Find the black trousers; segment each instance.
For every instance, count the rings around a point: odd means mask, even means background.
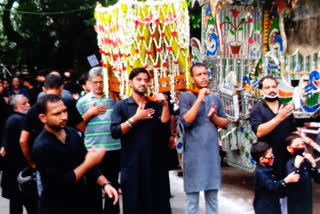
[[[113,187],[118,190],[120,186],[118,181],[119,177],[120,169],[120,150],[115,150],[117,151],[107,151],[103,161],[100,163],[99,167],[102,172],[107,179],[111,182]],[[120,213],[119,201],[116,205],[113,205],[113,200],[115,199],[111,198],[111,200],[106,194],[103,212],[105,214],[115,214]]]
[[[10,214],[22,214],[23,212],[23,205],[26,209],[28,214],[36,214],[37,212],[37,200],[18,200],[10,199]]]

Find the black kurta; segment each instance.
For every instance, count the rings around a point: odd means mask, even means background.
[[[156,111],[152,119],[143,120],[138,122],[126,134],[122,135],[120,125],[131,117],[136,113],[138,106],[131,96],[127,99],[123,100],[115,105],[113,111],[111,119],[111,130],[113,138],[121,138],[121,185],[123,197],[124,214],[166,214],[171,212],[167,189],[167,183],[165,180],[167,169],[165,163],[161,164],[160,158],[166,158],[161,153],[159,148],[162,143],[168,143],[163,141],[164,137],[164,127],[160,120],[162,109],[162,105],[154,102],[147,102],[145,109],[152,108]]]
[[[254,209],[256,214],[281,214],[280,203],[280,195],[282,195],[285,190],[285,186],[284,180],[276,181],[273,173],[273,169],[270,167],[265,167],[259,164],[258,164],[256,168],[255,178],[254,183]]]
[[[296,183],[292,183],[288,184],[287,190],[288,202],[288,214],[312,214],[312,207],[313,203],[312,196],[312,177],[318,176],[317,169],[312,168],[311,164],[307,159],[303,161],[298,170],[294,165],[295,155],[287,162],[286,169],[288,174],[294,171],[300,175],[300,180]]]
[[[73,170],[83,162],[87,151],[79,134],[73,128],[65,128],[67,136],[65,145],[53,135],[44,129],[37,138],[34,143],[31,155],[36,164],[41,176],[43,190],[39,204],[39,213],[44,214],[68,214],[72,213],[83,214],[91,214],[90,200],[87,196],[87,188],[86,181],[90,176],[90,180],[95,180],[102,174],[96,167],[91,170],[77,183]]]
[[[285,140],[292,132],[296,130],[296,125],[295,120],[293,114],[290,115],[283,121],[273,130],[268,134],[263,137],[257,140],[262,141],[268,143],[272,148],[275,157],[273,167],[275,175],[277,179],[281,179],[285,177],[285,169],[286,163],[289,158],[288,153],[286,149]],[[274,114],[267,104],[262,100],[253,107],[250,113],[250,122],[253,132],[257,133],[258,126],[269,121],[274,118],[278,114]],[[280,101],[279,106],[283,104]]]

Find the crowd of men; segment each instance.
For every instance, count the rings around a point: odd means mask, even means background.
[[[184,130],[184,153],[183,157],[184,183],[184,190],[186,194],[186,214],[199,214],[199,192],[204,191],[207,214],[218,213],[218,194],[221,184],[221,174],[218,135],[218,128],[226,128],[229,123],[219,96],[208,89],[209,79],[206,65],[195,62],[190,71],[192,84],[200,93],[186,92],[181,95],[179,102],[179,112],[174,111],[167,94],[155,93],[153,102],[146,96],[150,75],[144,68],[134,68],[129,75],[129,84],[132,92],[131,96],[122,100],[114,94],[108,94],[103,90],[103,67],[94,67],[76,83],[68,71],[62,74],[54,71],[44,76],[20,79],[16,77],[12,78],[11,87],[6,86],[5,80],[0,82],[0,110],[3,134],[0,154],[3,158],[2,196],[10,200],[10,214],[22,214],[23,205],[29,214],[106,213],[111,214],[120,213],[119,198],[119,190],[121,189],[124,214],[171,214],[169,179],[168,173],[169,165],[176,169],[179,162],[169,159],[170,148],[174,150],[173,156],[177,159],[174,139],[177,131],[175,123],[178,116]],[[311,171],[316,166],[313,157],[302,152],[303,146],[299,137],[291,135],[296,129],[292,105],[285,105],[279,101],[277,83],[273,77],[268,76],[261,79],[259,86],[263,99],[251,109],[250,123],[260,143],[255,144],[251,154],[256,158],[257,166],[254,206],[256,213],[287,213],[295,213],[297,204],[302,206],[305,212],[310,213],[310,200],[312,209],[312,198],[304,188],[307,184],[310,191]],[[18,188],[17,175],[27,167],[34,170],[37,186],[37,197],[28,197]],[[282,192],[282,186],[288,186],[288,194]]]
[[[103,84],[103,73],[101,67],[95,67],[80,78],[78,84],[71,78],[69,72],[61,73],[54,71],[44,76],[33,79],[14,77],[8,87],[3,84],[5,80],[1,81],[0,88],[1,95],[2,131],[3,135],[0,152],[2,159],[1,165],[3,171],[1,184],[2,188],[2,196],[10,200],[10,213],[22,213],[23,205],[29,213],[120,213],[119,200],[119,176],[121,170],[121,189],[123,196],[124,213],[171,213],[169,200],[170,196],[168,169],[168,160],[162,160],[167,156],[169,149],[169,140],[175,129],[168,122],[173,113],[169,111],[169,106],[166,95],[157,94],[157,102],[140,103],[152,106],[146,111],[148,115],[145,119],[144,107],[130,109],[133,117],[130,127],[135,126],[130,130],[121,130],[122,115],[116,115],[114,121],[111,120],[114,108],[118,112],[116,105],[121,103],[118,97],[105,94]],[[17,175],[26,168],[33,169],[36,175],[38,197],[28,197],[18,188]],[[146,102],[144,94],[146,92],[149,78],[145,79],[145,83],[140,87],[140,77],[135,77],[133,71],[131,77],[134,98],[136,88],[139,92],[140,100]],[[136,75],[140,75],[141,71],[147,73],[144,69],[137,69]],[[133,142],[129,145],[125,142],[128,138]],[[176,159],[174,168],[179,167]],[[150,132],[145,131],[146,127],[150,128]],[[138,87],[134,86],[138,78]],[[131,103],[137,102],[131,98]],[[159,121],[159,115],[163,115]]]

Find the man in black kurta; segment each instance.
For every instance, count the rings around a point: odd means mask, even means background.
[[[158,153],[162,143],[168,144],[163,140],[163,124],[169,121],[169,113],[168,104],[164,95],[159,93],[156,97],[157,102],[148,101],[144,95],[146,91],[149,75],[145,69],[137,68],[132,70],[129,79],[134,94],[130,97],[117,103],[114,108],[111,119],[111,130],[113,138],[121,138],[121,185],[123,196],[123,200],[124,214],[167,214],[171,212],[166,183],[164,181],[167,171],[165,167],[161,165],[159,158],[167,158]]]
[[[83,214],[91,214],[95,208],[91,206],[90,200],[87,196],[88,185],[86,185],[86,180],[95,180],[103,189],[107,193],[109,197],[114,197],[116,203],[118,196],[116,190],[110,184],[102,174],[96,167],[102,160],[105,153],[105,149],[94,149],[87,152],[82,140],[78,133],[74,129],[66,127],[68,115],[65,106],[59,97],[55,95],[46,95],[39,103],[39,118],[44,124],[44,129],[36,139],[34,143],[31,155],[40,173],[43,187],[43,191],[40,197],[39,206],[39,213],[44,214],[68,214],[72,213]]]

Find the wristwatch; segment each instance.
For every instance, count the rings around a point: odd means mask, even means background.
[[[103,190],[105,186],[109,184],[111,184],[111,182],[110,181],[106,181],[101,187]]]

